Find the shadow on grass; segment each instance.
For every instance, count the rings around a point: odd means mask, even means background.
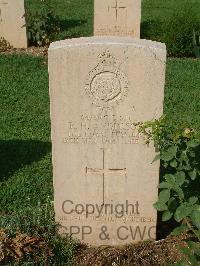
[[[164,31],[164,26],[162,21],[159,21],[149,20],[147,21],[143,21],[141,24],[141,39],[148,39],[160,41],[163,37]]]
[[[51,151],[51,143],[49,142],[45,142],[34,140],[0,140],[0,182],[2,181],[6,181],[9,177],[13,175],[13,173],[26,165],[30,165],[34,162],[38,161]]]
[[[61,31],[65,31],[70,29],[73,28],[83,25],[87,23],[87,20],[60,20],[59,23]]]

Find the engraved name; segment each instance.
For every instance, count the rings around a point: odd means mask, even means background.
[[[112,118],[104,116],[98,116],[82,115],[79,121],[69,121],[65,126],[65,135],[63,138],[63,142],[68,144],[73,143],[99,143],[106,144],[104,143],[114,144],[118,143],[125,144],[139,144],[143,141],[143,137],[141,133],[139,133],[139,124],[131,121],[131,118],[126,118],[122,117],[116,118],[113,114]]]

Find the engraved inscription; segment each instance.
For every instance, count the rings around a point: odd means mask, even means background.
[[[144,143],[144,136],[139,131],[140,123],[134,123],[131,119],[131,117],[117,117],[113,114],[111,118],[109,115],[97,115],[93,116],[85,114],[81,116],[79,121],[70,121],[65,124],[65,128],[64,133],[63,142],[68,144],[73,143],[83,143],[88,144],[86,143],[95,144],[115,144],[119,143],[124,144],[135,144]]]
[[[93,104],[99,107],[107,108],[111,108],[113,106],[122,102],[127,95],[128,89],[128,80],[125,74],[121,72],[119,68],[119,64],[115,58],[111,54],[108,50],[103,53],[99,55],[99,64],[90,72],[86,81],[86,85],[85,89],[86,93],[91,99]]]
[[[116,0],[115,6],[112,6],[108,8],[111,9],[109,8],[113,9],[115,12],[115,16],[117,22],[118,18],[119,14],[122,9],[126,9],[126,7],[125,6],[121,6],[118,1],[119,0]]]
[[[107,31],[111,30],[111,32],[116,34],[117,35],[122,35],[126,34],[127,30],[127,7],[120,4],[119,0],[116,0],[114,7],[113,5],[112,5],[108,7],[108,10],[109,14],[107,14],[113,18],[113,23],[109,26],[108,24]],[[111,26],[112,25],[114,26]]]
[[[114,29],[106,28],[108,29],[102,28],[96,29],[96,34],[100,35],[104,36],[102,35],[108,36],[112,35],[113,36],[135,36],[136,32],[133,30],[129,30],[122,28],[119,26],[115,26],[114,31],[112,30]]]
[[[0,23],[3,22],[2,13],[2,8],[0,8]],[[9,3],[5,2],[1,2],[3,3],[0,3],[0,5],[7,5]]]
[[[86,174],[98,174],[102,176],[102,184],[103,182],[102,191],[102,204],[106,203],[105,202],[105,176],[108,174],[114,174],[114,175],[118,174],[126,176],[126,168],[120,169],[110,169],[112,168],[106,169],[105,166],[105,150],[103,147],[102,152],[102,169],[92,168],[90,168],[86,167]]]
[[[66,215],[68,216],[60,216],[57,218],[61,221],[85,221],[89,222],[87,221],[112,222],[110,223],[115,222],[113,223],[120,222],[132,222],[137,224],[138,223],[145,223],[147,224],[152,223],[156,223],[155,218],[151,217],[147,217],[133,216],[130,215],[121,217],[122,218],[117,218],[114,216],[109,215],[103,216],[98,217],[90,215],[89,217],[76,215],[70,215],[72,216]]]

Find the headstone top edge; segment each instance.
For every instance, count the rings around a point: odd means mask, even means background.
[[[153,48],[160,49],[166,51],[166,46],[164,43],[143,39],[136,38],[130,37],[126,37],[106,36],[96,36],[92,37],[85,37],[69,39],[58,41],[51,43],[50,48],[49,46],[49,51],[52,50],[68,47],[75,46],[80,46],[92,44],[103,45],[103,44],[112,45],[118,44],[119,45],[134,45],[147,48]]]

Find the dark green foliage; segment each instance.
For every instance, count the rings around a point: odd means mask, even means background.
[[[37,46],[43,46],[51,44],[49,43],[56,40],[58,36],[58,34],[60,30],[60,26],[58,16],[55,15],[53,8],[49,5],[48,0],[44,0],[40,2],[40,6],[38,10],[32,11],[28,11],[27,14],[27,19],[26,19],[28,38],[30,44],[33,44]]]
[[[190,242],[191,246],[186,249],[181,250],[187,252],[188,261],[193,265],[199,265],[200,259],[199,254],[195,253],[200,247],[200,193],[199,195],[200,187],[200,133],[188,127],[170,127],[163,118],[158,121],[145,123],[142,127],[142,131],[146,136],[149,141],[153,139],[157,148],[161,152],[155,159],[161,159],[162,166],[164,167],[164,175],[163,175],[159,186],[160,190],[158,200],[154,205],[157,210],[163,212],[162,217],[163,222],[167,221],[173,218],[176,222],[181,223],[181,227],[175,229],[175,234],[179,234],[183,231],[187,231],[190,232],[196,241]]]

